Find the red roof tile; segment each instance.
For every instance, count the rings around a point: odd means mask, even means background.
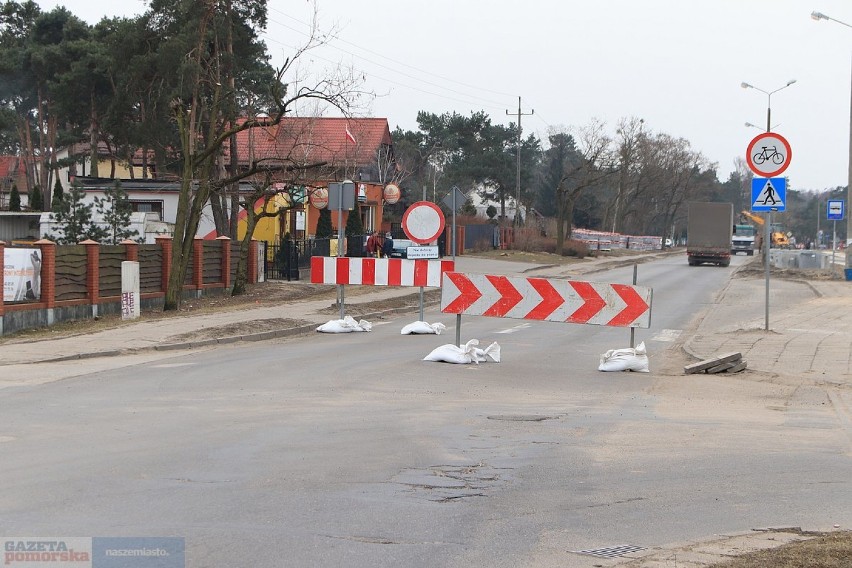
[[[393,145],[386,118],[362,118],[286,117],[278,125],[255,127],[238,133],[237,141],[240,165],[248,165],[254,160],[263,159],[301,164],[327,162],[331,165],[364,165],[374,163],[376,150],[383,145]],[[347,129],[354,139],[354,143],[347,135]]]
[[[16,165],[19,158],[16,156],[2,155],[0,158],[0,177],[4,178],[14,176],[16,175]]]

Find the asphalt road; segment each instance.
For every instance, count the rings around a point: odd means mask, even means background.
[[[452,341],[454,317],[427,310],[427,321],[443,321],[450,328],[443,336],[400,336],[399,330],[411,316],[377,321],[371,333],[323,335],[240,345],[126,364],[116,357],[112,367],[52,383],[0,390],[0,474],[9,488],[0,498],[0,529],[4,534],[102,536],[185,536],[188,566],[594,566],[602,560],[570,552],[626,544],[649,547],[763,526],[852,525],[852,496],[848,490],[849,441],[825,407],[825,393],[817,387],[782,388],[771,382],[681,375],[673,345],[725,283],[733,268],[687,267],[680,257],[640,265],[638,284],[654,287],[652,328],[635,333],[651,353],[651,373],[600,373],[596,369],[601,352],[628,346],[628,330],[466,316],[461,338],[501,344],[501,364],[453,365],[420,361],[433,347]],[[631,268],[593,275],[596,281],[631,282]]]

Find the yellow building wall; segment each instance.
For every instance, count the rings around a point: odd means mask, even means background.
[[[265,217],[258,220],[252,237],[256,240],[277,244],[281,233],[280,228],[279,214],[271,217]],[[278,195],[266,205],[266,211],[270,213],[276,212],[282,207],[286,207],[288,202],[285,196]],[[244,210],[239,217],[237,235],[240,240],[245,236],[247,228],[247,222]],[[259,200],[255,205],[255,212],[261,212],[263,209],[263,201]]]

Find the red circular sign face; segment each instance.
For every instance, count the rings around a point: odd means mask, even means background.
[[[318,209],[323,209],[328,206],[328,192],[326,188],[317,188],[311,191],[309,200],[311,204]]]
[[[444,230],[445,225],[445,221],[443,213],[439,207],[434,203],[423,201],[414,203],[405,212],[402,219],[402,226],[403,230],[410,240],[420,244],[427,244],[436,240]]]
[[[755,137],[748,146],[746,156],[747,162],[750,168],[756,175],[767,178],[777,176],[786,170],[790,163],[792,154],[789,142],[782,135],[772,132],[766,132]]]
[[[384,188],[383,195],[384,201],[389,204],[394,204],[398,202],[401,196],[401,192],[399,187],[394,184],[389,184]]]

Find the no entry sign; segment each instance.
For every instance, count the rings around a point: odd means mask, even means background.
[[[420,244],[427,244],[436,240],[444,230],[445,224],[445,219],[442,211],[436,204],[424,201],[420,201],[415,203],[408,208],[404,214],[402,220],[402,229],[411,241]]]

